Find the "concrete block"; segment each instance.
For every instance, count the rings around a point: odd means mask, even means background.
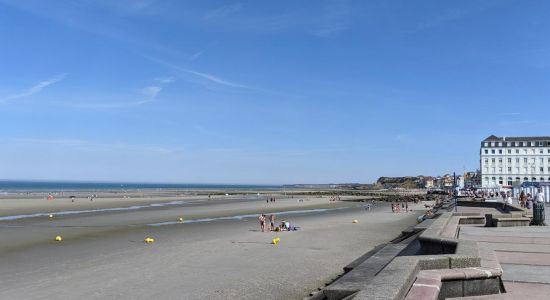
[[[419,263],[419,269],[421,270],[444,269],[449,269],[450,267],[450,257],[448,256],[436,255],[423,255],[421,256],[416,256],[419,260],[418,265]]]
[[[439,295],[439,299],[444,299],[458,297],[462,297],[464,296],[463,287],[463,282],[459,280],[460,281],[443,281],[441,287],[441,289]]]
[[[467,280],[463,281],[463,296],[478,296],[485,295],[496,294],[500,293],[500,279],[497,277],[493,278],[479,279],[471,280]]]

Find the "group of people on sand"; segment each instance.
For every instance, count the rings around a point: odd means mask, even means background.
[[[408,212],[408,202],[404,202],[398,203],[400,202],[394,203],[392,201],[391,206],[393,214],[394,213],[400,213],[401,211]]]
[[[274,214],[271,214],[268,218],[265,214],[261,214],[259,217],[260,224],[260,228],[262,232],[267,232],[275,230],[275,220],[276,218]]]
[[[262,232],[279,231],[288,231],[300,229],[297,227],[291,227],[289,221],[282,220],[280,226],[275,226],[276,215],[272,214],[268,216],[264,214],[259,215],[260,228]]]
[[[330,197],[329,201],[331,202],[334,201],[339,201],[341,200],[340,196],[334,196]]]
[[[266,203],[270,203],[270,202],[274,203],[275,202],[275,198],[274,197],[270,197],[266,199]]]

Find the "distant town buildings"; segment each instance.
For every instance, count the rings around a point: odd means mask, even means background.
[[[480,153],[481,187],[486,188],[490,188],[511,187],[515,185],[519,185],[525,182],[531,182],[550,181],[550,137],[499,137],[492,135],[481,142]]]

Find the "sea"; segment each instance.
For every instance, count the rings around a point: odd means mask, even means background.
[[[66,181],[24,181],[0,180],[0,193],[27,192],[48,191],[95,191],[118,190],[131,190],[154,189],[158,190],[167,189],[173,189],[206,190],[210,189],[215,190],[225,190],[278,189],[283,187],[276,185],[257,185],[235,184],[207,184],[163,183],[136,183],[114,182],[88,182]]]

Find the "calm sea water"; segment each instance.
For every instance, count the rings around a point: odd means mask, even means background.
[[[271,185],[249,185],[227,184],[198,184],[144,183],[132,183],[98,182],[74,182],[50,181],[4,181],[0,180],[0,192],[27,191],[49,191],[84,190],[90,191],[101,190],[117,190],[140,189],[277,189],[283,186]]]

